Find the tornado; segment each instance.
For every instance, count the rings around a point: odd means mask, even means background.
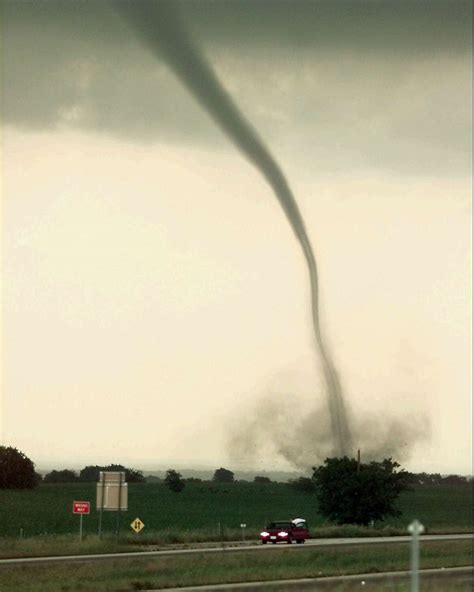
[[[250,163],[258,169],[271,187],[283,210],[301,247],[307,264],[311,289],[312,318],[317,349],[320,355],[326,384],[333,442],[334,453],[340,456],[349,454],[352,446],[350,428],[340,381],[322,335],[319,317],[319,295],[318,274],[315,256],[298,205],[281,168],[261,138],[239,109],[218,78],[211,65],[187,30],[180,13],[177,0],[114,0],[112,5],[131,27],[152,54],[164,60],[188,90]]]

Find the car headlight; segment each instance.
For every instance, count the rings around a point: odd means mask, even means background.
[[[287,537],[288,535],[288,533],[284,531],[282,531],[278,533],[278,536],[283,537]]]
[[[269,535],[269,533],[265,531],[264,531],[260,533],[260,536],[264,537],[268,537]]]

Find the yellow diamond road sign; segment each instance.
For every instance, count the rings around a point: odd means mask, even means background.
[[[133,530],[137,533],[139,533],[144,527],[145,526],[143,522],[138,518],[136,518],[136,519],[132,521],[131,525],[130,525]]]

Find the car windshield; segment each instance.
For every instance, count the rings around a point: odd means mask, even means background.
[[[272,522],[268,525],[268,529],[290,529],[295,526],[290,522],[284,521],[286,522],[280,521],[282,522]]]

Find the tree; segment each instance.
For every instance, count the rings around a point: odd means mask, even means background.
[[[300,477],[289,481],[289,485],[294,489],[301,492],[306,493],[315,493],[315,484],[313,479],[308,477]]]
[[[112,464],[100,470],[109,471],[125,471],[125,477],[126,481],[130,483],[135,482],[144,482],[145,478],[142,472],[138,470],[131,468],[125,467],[122,465],[116,464]]]
[[[35,470],[35,465],[24,453],[12,447],[0,446],[0,489],[25,489],[34,488],[38,483],[38,479]]]
[[[261,484],[270,483],[271,481],[269,477],[265,476],[255,476],[254,479],[254,483]]]
[[[45,483],[63,483],[76,482],[78,479],[76,472],[72,470],[65,469],[63,470],[53,470],[49,473],[45,475],[44,480]]]
[[[448,475],[442,478],[442,484],[451,485],[463,485],[468,483],[467,477],[454,474],[450,475]]]
[[[394,505],[401,492],[410,488],[408,482],[408,472],[399,469],[400,465],[390,458],[379,462],[372,462],[358,466],[357,460],[346,457],[326,459],[324,465],[314,469],[313,477],[316,487],[316,496],[318,503],[318,510],[325,517],[339,524],[350,524],[367,525],[372,521],[382,520],[385,516],[396,516],[401,513]]]
[[[166,473],[165,482],[168,488],[172,491],[178,493],[182,491],[185,486],[185,482],[183,479],[181,474],[176,471],[172,469],[168,469]]]
[[[160,483],[164,480],[162,478],[155,475],[148,475],[145,477],[145,481],[148,483]]]
[[[102,471],[117,471],[115,472],[124,471],[125,473],[125,478],[127,482],[144,482],[145,478],[142,472],[132,468],[127,468],[120,464],[111,464],[106,466],[90,465],[83,468],[80,472],[79,479],[82,481],[92,481],[96,482],[99,481],[100,473]]]
[[[234,481],[234,473],[231,471],[221,467],[215,471],[212,480],[216,482],[224,482],[228,483]]]
[[[88,465],[81,470],[79,476],[80,481],[84,481],[88,482],[92,481],[95,482],[99,480],[100,472],[102,470],[104,470],[104,468],[97,465]]]

